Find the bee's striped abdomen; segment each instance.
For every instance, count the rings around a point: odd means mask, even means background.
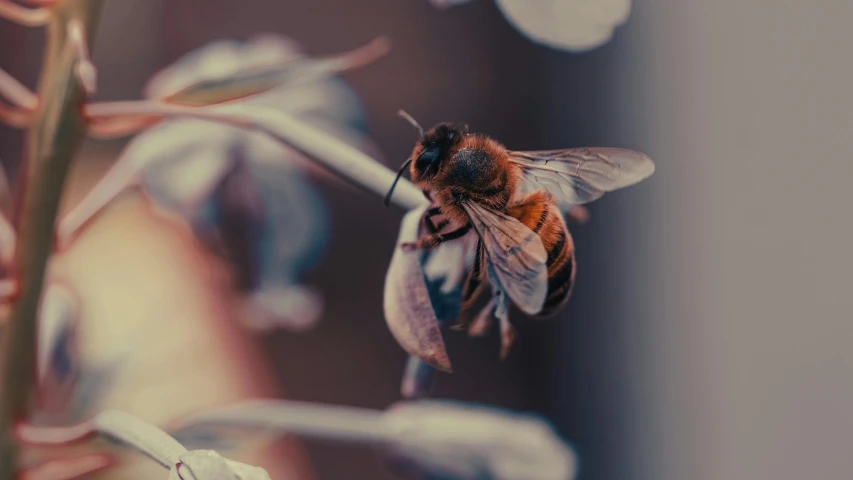
[[[548,194],[542,191],[533,193],[525,199],[520,204],[509,209],[508,213],[519,220],[540,237],[547,253],[548,292],[542,309],[537,316],[545,316],[553,313],[567,301],[571,293],[576,271],[573,240],[566,226],[560,210],[551,200]]]
[[[545,316],[553,313],[567,301],[570,296],[574,281],[576,271],[573,244],[570,234],[563,223],[557,240],[550,245],[545,245],[548,254],[548,292],[545,303],[539,315]],[[563,222],[562,217],[559,222]]]

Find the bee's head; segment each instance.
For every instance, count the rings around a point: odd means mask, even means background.
[[[426,131],[416,145],[411,155],[411,174],[413,181],[417,182],[434,177],[437,173],[441,164],[450,157],[455,149],[460,145],[464,136],[468,134],[468,126],[462,123],[441,123]]]

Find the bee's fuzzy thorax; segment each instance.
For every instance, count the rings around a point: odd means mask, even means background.
[[[521,173],[518,166],[509,161],[506,148],[499,142],[483,134],[470,134],[465,124],[442,123],[428,130],[413,150],[411,172],[414,183],[426,193],[434,203],[441,206],[442,212],[455,223],[467,224],[467,215],[459,203],[464,199],[469,199],[499,211],[504,210],[513,196],[520,181]]]

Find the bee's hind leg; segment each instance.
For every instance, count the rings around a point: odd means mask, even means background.
[[[469,224],[447,233],[436,233],[427,235],[420,238],[414,242],[407,242],[400,245],[405,251],[409,251],[417,249],[425,249],[434,248],[446,241],[457,239],[465,235],[470,229],[472,225]]]

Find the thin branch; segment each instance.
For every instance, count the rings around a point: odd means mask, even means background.
[[[85,115],[91,119],[130,116],[160,116],[166,118],[192,118],[226,124],[267,134],[273,138],[308,155],[345,179],[365,189],[384,196],[396,178],[396,173],[357,149],[319,129],[285,113],[267,107],[238,104],[197,108],[172,105],[159,102],[139,101],[135,102],[117,102],[89,104],[84,109]],[[390,202],[406,209],[417,208],[427,202],[424,196],[411,182],[401,180]]]
[[[11,434],[13,425],[27,416],[36,378],[37,319],[47,264],[54,245],[54,232],[58,208],[68,170],[85,135],[86,126],[80,114],[83,92],[78,83],[75,68],[77,64],[74,53],[67,46],[69,21],[79,21],[84,27],[88,44],[92,42],[104,0],[65,0],[52,7],[47,35],[47,47],[39,87],[40,107],[32,127],[28,132],[25,165],[26,171],[20,207],[20,224],[14,271],[18,277],[20,292],[12,303],[8,326],[3,339],[2,379],[0,401],[0,480],[14,480],[18,465],[16,443]]]
[[[130,136],[140,132],[140,131],[151,127],[159,123],[163,119],[155,117],[142,117],[137,117],[115,118],[103,121],[97,121],[89,123],[88,134],[91,138],[102,139],[112,139]]]
[[[25,26],[42,26],[47,25],[50,20],[51,14],[50,10],[43,8],[28,8],[20,5],[11,0],[0,0],[0,16],[7,19]]]
[[[113,464],[114,460],[112,456],[101,454],[87,454],[76,457],[51,460],[37,466],[26,469],[20,473],[18,480],[72,480],[87,476],[104,469]]]
[[[266,65],[248,69],[225,77],[203,80],[185,87],[174,93],[162,92],[162,83],[165,78],[155,77],[146,89],[146,97],[154,97],[171,103],[189,106],[206,106],[240,99],[261,93],[283,85],[288,85],[327,77],[370,64],[385,55],[390,50],[390,42],[385,37],[380,37],[361,47],[345,53],[320,57],[301,57],[288,60],[278,64]]]
[[[79,20],[73,18],[68,25],[68,42],[70,47],[74,49],[77,61],[75,72],[80,83],[88,95],[95,95],[97,88],[97,71],[90,57],[83,27]]]
[[[4,70],[0,68],[0,93],[11,102],[24,110],[33,111],[39,107],[39,100],[37,95]]]
[[[133,157],[129,155],[122,155],[95,186],[84,197],[75,207],[59,220],[57,227],[57,250],[62,251],[68,248],[85,226],[89,224],[104,208],[108,204],[137,181],[137,179],[143,166],[133,161]]]
[[[17,235],[13,226],[5,215],[0,212],[0,264],[7,268],[12,265],[17,244]]]
[[[32,6],[43,7],[51,7],[55,5],[59,0],[18,0],[21,2]]]
[[[7,279],[0,280],[0,303],[4,303],[8,301],[13,298],[18,292],[18,282],[13,279],[5,278]]]
[[[0,102],[0,122],[5,123],[5,124],[14,128],[27,128],[31,126],[35,117],[34,112],[18,108],[9,108]]]
[[[263,107],[240,105],[226,105],[207,107],[189,107],[150,101],[131,101],[125,102],[93,103],[85,106],[84,111],[91,125],[134,125],[134,122],[154,122],[167,118],[191,118],[225,124],[249,130],[262,132],[287,145],[300,150],[343,178],[381,196],[385,195],[395,179],[395,173],[366,154],[321,130],[284,113]],[[136,181],[143,165],[138,164],[131,152],[125,152],[101,181],[92,188],[78,205],[60,220],[57,233],[58,246],[61,250],[67,248],[81,230],[106,205]],[[406,209],[411,209],[424,204],[426,200],[423,195],[412,183],[401,179],[392,197],[392,203]]]

